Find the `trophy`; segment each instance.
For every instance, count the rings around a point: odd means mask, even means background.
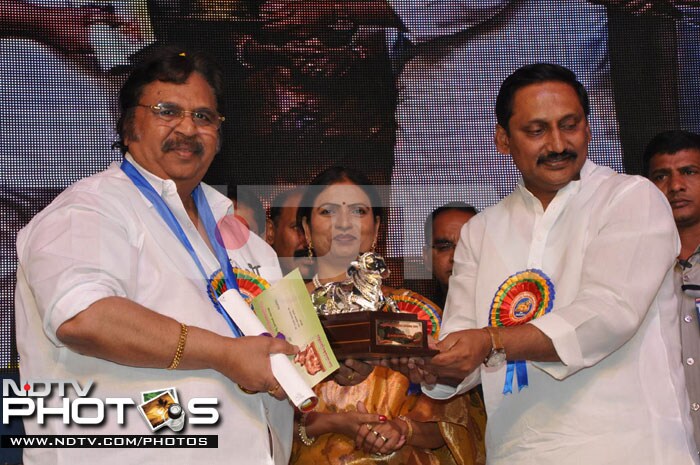
[[[435,333],[439,326],[440,317],[438,311],[427,302],[408,295],[384,296],[382,289],[382,280],[389,276],[389,271],[383,258],[373,252],[366,252],[353,261],[348,269],[346,280],[318,286],[312,293],[311,297],[334,353],[339,360],[350,358],[365,359],[375,359],[395,357],[422,357],[435,355],[438,351],[428,348],[428,336]]]

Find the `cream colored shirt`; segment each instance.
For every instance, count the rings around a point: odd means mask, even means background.
[[[675,267],[676,288],[680,301],[679,315],[680,319],[682,354],[681,359],[684,369],[689,399],[688,407],[694,426],[694,436],[696,445],[700,445],[700,309],[700,291],[692,289],[683,291],[682,286],[687,285],[694,286],[700,285],[700,247],[695,252],[687,261],[690,266],[683,266],[678,262]]]

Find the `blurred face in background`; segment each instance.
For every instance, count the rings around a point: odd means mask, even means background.
[[[308,257],[307,244],[301,225],[297,222],[297,212],[302,195],[302,191],[291,194],[280,208],[280,214],[276,221],[268,220],[268,225],[266,229],[266,240],[277,253],[283,273],[287,274],[298,267],[303,278],[311,277],[313,266],[313,260]]]
[[[255,211],[253,207],[243,202],[234,200],[235,212],[236,216],[247,226],[249,230],[259,236],[261,236],[265,232],[264,230],[265,224],[260,225],[256,219]]]
[[[432,240],[424,252],[424,259],[431,267],[432,273],[443,291],[447,290],[449,277],[451,277],[454,260],[454,254],[456,245],[459,239],[462,226],[474,216],[474,213],[461,211],[456,209],[450,209],[441,212],[434,218],[432,226]]]

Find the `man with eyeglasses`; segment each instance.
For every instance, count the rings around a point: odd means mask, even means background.
[[[700,135],[687,131],[673,130],[657,134],[648,144],[643,155],[643,166],[645,175],[662,191],[669,201],[681,242],[681,249],[674,271],[676,282],[676,289],[681,303],[679,310],[681,337],[682,361],[689,398],[689,408],[694,427],[694,436],[696,445],[700,445]]]
[[[238,272],[256,273],[269,282],[282,277],[274,251],[234,218],[231,201],[200,181],[220,147],[222,77],[217,67],[203,56],[166,48],[138,66],[123,85],[119,100],[122,114],[117,124],[124,160],[68,188],[18,234],[17,335],[22,381],[61,379],[91,387],[86,397],[93,399],[132,399],[135,405],[124,404],[119,415],[116,408],[105,407],[104,418],[93,411],[77,410],[81,417],[97,418],[94,425],[74,425],[76,394],[72,389],[65,393],[73,404],[72,413],[47,400],[54,409],[42,423],[36,416],[24,417],[27,434],[152,435],[153,423],[144,421],[136,407],[147,400],[142,392],[164,391],[181,403],[187,434],[218,434],[218,448],[113,448],[107,453],[99,448],[25,448],[25,464],[68,463],[206,463],[287,464],[291,451],[293,411],[270,369],[269,353],[294,353],[297,349],[281,339],[261,336],[245,338],[216,301],[213,280],[223,281],[228,289],[236,288]]]
[[[423,259],[427,269],[431,272],[437,285],[434,297],[436,304],[443,308],[448,288],[448,282],[451,275],[454,261],[454,252],[462,226],[478,213],[476,208],[463,202],[450,202],[434,210],[426,219],[424,229],[425,244],[423,248]]]

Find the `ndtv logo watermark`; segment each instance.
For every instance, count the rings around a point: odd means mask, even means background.
[[[117,424],[124,425],[126,408],[137,408],[152,432],[166,426],[176,431],[182,430],[185,418],[188,425],[214,425],[219,421],[218,398],[193,398],[188,401],[186,410],[179,404],[176,389],[170,388],[142,392],[138,405],[132,398],[109,398],[102,399],[89,396],[94,384],[92,380],[82,384],[75,380],[51,380],[45,379],[29,380],[20,386],[12,379],[3,379],[2,388],[2,421],[6,426],[14,417],[35,417],[38,424],[43,425],[50,416],[61,417],[63,424],[94,425],[102,424],[108,416],[112,419],[115,415]],[[50,406],[47,399],[52,397]],[[72,392],[73,398],[68,397]]]

